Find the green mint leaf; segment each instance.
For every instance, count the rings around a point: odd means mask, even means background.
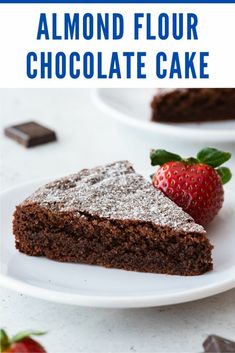
[[[222,182],[222,184],[226,184],[227,183],[231,180],[232,176],[232,174],[229,168],[225,167],[219,167],[221,168],[217,168],[216,170],[220,177]]]
[[[197,159],[202,163],[206,164],[212,167],[216,168],[220,166],[231,158],[231,153],[227,152],[224,152],[214,148],[208,147],[203,149],[197,154]]]
[[[12,337],[11,341],[12,343],[22,341],[24,338],[32,336],[40,336],[46,334],[46,332],[37,331],[33,331],[27,330],[29,331],[25,330],[27,331],[23,331],[19,333]]]
[[[7,334],[6,333],[2,328],[0,331],[0,352],[4,352],[10,345],[9,339]]]
[[[162,165],[165,163],[172,161],[182,161],[182,158],[178,155],[167,151],[162,149],[157,149],[159,150],[151,150],[150,154],[151,164],[153,166]]]

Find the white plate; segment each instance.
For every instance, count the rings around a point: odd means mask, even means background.
[[[235,142],[235,120],[228,121],[214,122],[178,124],[155,123],[150,121],[151,114],[150,103],[157,90],[155,89],[126,89],[120,88],[110,89],[100,88],[93,91],[93,97],[96,104],[102,110],[109,114],[109,118],[113,118],[123,123],[146,132],[177,137],[181,139],[187,139],[192,141],[207,142]]]
[[[226,202],[220,214],[212,224],[209,230],[209,236],[215,247],[213,255],[214,261],[214,270],[201,276],[189,277],[152,274],[130,272],[87,265],[58,263],[44,258],[30,257],[20,253],[15,249],[11,226],[12,214],[16,205],[45,182],[35,182],[17,187],[1,194],[1,209],[0,214],[1,226],[0,230],[1,238],[1,252],[0,281],[1,285],[32,296],[56,302],[78,305],[101,307],[117,307],[121,308],[159,306],[191,301],[209,296],[228,290],[235,286],[235,258],[234,254],[235,244],[235,194],[231,192],[226,193]]]

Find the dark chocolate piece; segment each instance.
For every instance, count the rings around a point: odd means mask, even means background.
[[[172,274],[177,275],[198,275],[212,269],[211,245],[202,226],[196,224],[192,218],[140,175],[135,172],[131,164],[126,161],[121,161],[109,165],[83,170],[76,174],[52,182],[42,187],[17,207],[14,214],[13,227],[17,249],[26,254],[36,256],[45,256],[51,259],[63,262],[76,262],[135,271]]]
[[[45,144],[51,142],[56,141],[56,135],[54,131],[47,128],[35,122],[32,121],[24,123],[8,127],[4,130],[5,135],[10,138],[14,140],[27,148],[33,147],[38,145]]]
[[[235,342],[229,340],[215,335],[211,335],[204,341],[203,346],[206,353],[235,353]]]

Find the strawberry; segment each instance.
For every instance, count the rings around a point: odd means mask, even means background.
[[[44,332],[32,331],[25,331],[17,334],[10,339],[9,338],[5,331],[1,329],[0,332],[0,352],[5,353],[46,353],[45,349],[41,346],[38,342],[31,338],[31,336],[39,336],[45,334]]]
[[[153,176],[152,180],[154,187],[158,188],[168,197],[172,200],[186,212],[193,217],[196,222],[204,226],[208,225],[217,214],[223,205],[224,197],[224,193],[223,184],[227,183],[232,177],[231,171],[226,167],[219,167],[231,158],[231,153],[220,151],[214,148],[207,147],[203,149],[198,153],[196,158],[190,158],[184,159],[179,155],[163,150],[152,150],[150,154],[151,162],[153,166],[159,165],[160,167]]]

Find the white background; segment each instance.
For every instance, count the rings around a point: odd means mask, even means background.
[[[0,288],[0,327],[6,327],[11,334],[29,328],[49,331],[48,335],[40,338],[49,353],[189,353],[203,352],[202,343],[208,334],[214,333],[235,340],[235,289],[213,297],[195,302],[159,308],[121,310],[85,308],[55,304],[35,299]],[[59,139],[57,143],[53,143],[28,150],[2,135],[0,139],[1,159],[1,189],[11,188],[17,184],[43,178],[69,174],[83,168],[122,159],[129,159],[140,170],[149,170],[149,148],[160,146],[181,153],[185,156],[193,154],[204,145],[189,141],[179,141],[156,134],[150,134],[127,127],[111,119],[110,115],[96,109],[91,99],[89,90],[29,90],[0,90],[0,124],[1,130],[8,125],[34,119],[56,130]],[[216,146],[235,152],[235,143]],[[235,179],[229,185],[234,188]],[[234,165],[234,158],[231,162],[231,169]]]
[[[234,43],[235,23],[235,4],[133,4],[129,5],[125,4],[31,4],[7,5],[2,4],[0,8],[0,43],[1,47],[0,64],[0,87],[137,87],[184,87],[235,87],[235,47]],[[55,52],[62,51],[69,53],[76,50],[81,52],[90,51],[102,51],[106,59],[104,63],[104,70],[108,70],[110,51],[148,51],[147,67],[148,79],[135,81],[133,73],[133,79],[112,80],[82,79],[73,80],[69,78],[61,80],[57,79],[50,80],[28,79],[26,75],[26,56],[29,51],[51,51]],[[81,16],[84,12],[90,12],[94,15],[98,12],[119,12],[123,14],[125,19],[125,40],[117,41],[87,41],[83,40],[77,41],[37,41],[36,37],[40,12],[46,12],[49,17],[55,11],[58,15],[58,34],[63,33],[63,13],[68,12],[80,12]],[[193,12],[197,14],[199,19],[198,30],[199,41],[193,41],[182,40],[178,41],[170,39],[166,41],[147,41],[143,39],[135,42],[133,40],[133,12],[151,12],[153,29],[156,25],[157,15],[161,12],[166,12],[170,15],[174,12]],[[155,77],[155,53],[162,50],[167,52],[176,51],[182,52],[187,51],[209,51],[209,69],[210,79],[198,80],[172,80],[166,79],[160,80]],[[122,68],[125,65],[121,61]]]

